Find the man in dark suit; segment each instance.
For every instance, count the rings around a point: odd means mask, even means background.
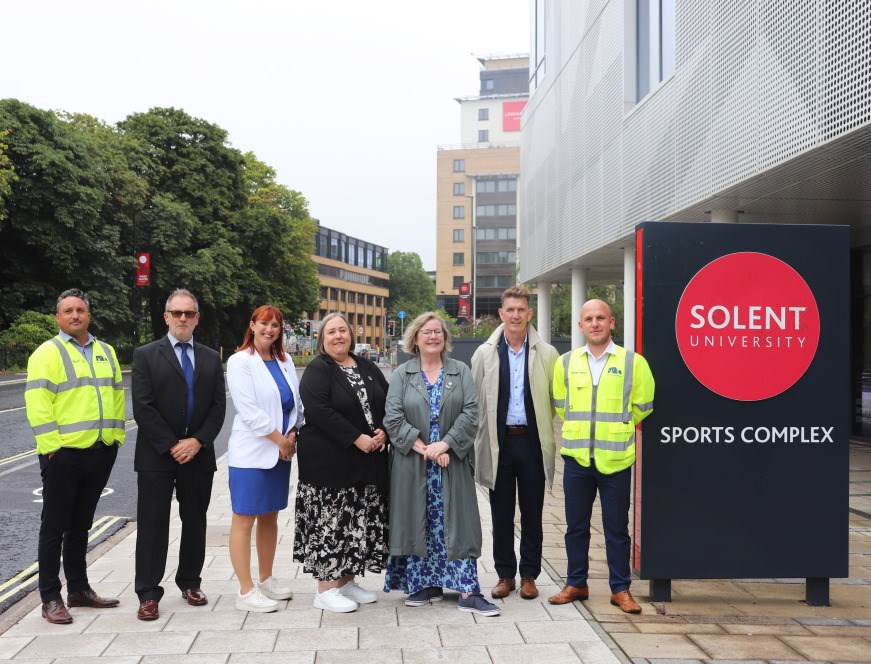
[[[226,398],[224,375],[220,357],[214,350],[193,342],[192,336],[200,316],[196,299],[188,290],[178,289],[168,296],[164,316],[168,329],[167,336],[135,350],[132,369],[132,396],[134,416],[138,426],[134,468],[138,475],[137,535],[135,589],[140,601],[137,617],[142,620],[153,620],[159,617],[158,605],[164,591],[160,584],[165,572],[168,544],[171,503],[174,489],[182,523],[178,566],[174,580],[188,604],[196,606],[207,604],[207,598],[200,588],[205,552],[207,514],[216,462],[213,444],[223,424]]]

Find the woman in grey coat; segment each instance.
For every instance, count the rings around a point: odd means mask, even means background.
[[[458,609],[486,616],[499,615],[500,609],[481,596],[476,563],[481,553],[482,536],[474,479],[474,439],[477,427],[477,395],[469,367],[444,355],[450,350],[450,332],[436,313],[428,312],[416,317],[403,337],[404,350],[417,356],[393,371],[388,392],[384,424],[391,442],[389,517],[389,553],[384,590],[399,589],[409,594],[405,605],[419,606],[443,599],[443,587],[459,592]]]

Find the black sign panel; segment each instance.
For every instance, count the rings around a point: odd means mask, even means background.
[[[819,578],[848,576],[848,476],[850,421],[849,328],[849,231],[840,226],[647,222],[637,226],[639,346],[650,365],[656,382],[655,412],[644,421],[636,478],[636,535],[634,563],[643,579],[702,578]]]

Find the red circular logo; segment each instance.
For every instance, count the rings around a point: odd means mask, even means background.
[[[750,401],[766,399],[780,394],[795,384],[808,368],[818,347],[820,331],[819,311],[814,296],[804,279],[787,263],[768,255],[751,251],[722,256],[703,267],[690,281],[681,298],[676,315],[676,338],[683,360],[694,377],[713,392],[733,400]]]

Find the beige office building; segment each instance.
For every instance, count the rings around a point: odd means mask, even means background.
[[[517,184],[520,164],[520,117],[528,97],[528,55],[478,57],[481,66],[479,95],[456,99],[461,108],[461,144],[439,147],[437,155],[437,248],[436,287],[437,305],[455,317],[496,315],[502,291],[516,281]],[[460,290],[463,284],[470,284],[470,312],[460,310]]]
[[[352,327],[354,343],[367,343],[374,347],[385,348],[387,302],[389,295],[389,277],[387,270],[388,249],[321,226],[315,236],[314,250],[312,258],[317,265],[321,299],[319,310],[311,313],[313,332],[319,330],[319,323],[327,314],[337,311],[346,315]]]

